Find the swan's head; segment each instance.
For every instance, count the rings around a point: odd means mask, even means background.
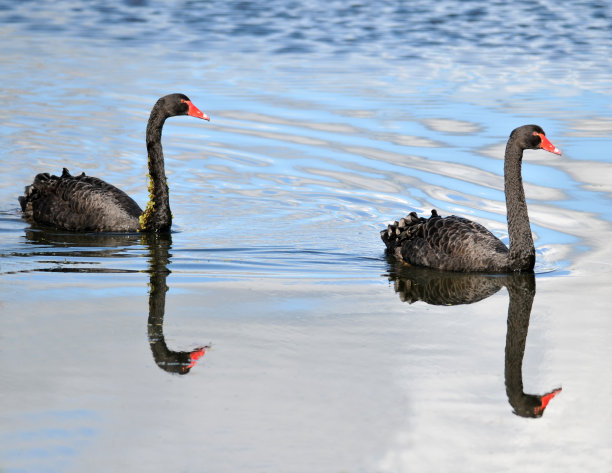
[[[524,125],[514,130],[511,134],[511,138],[517,139],[523,149],[542,149],[558,155],[562,154],[560,150],[553,145],[547,138],[543,129],[537,125]]]
[[[523,394],[521,397],[514,402],[511,402],[513,409],[513,413],[519,416],[529,418],[537,418],[542,417],[547,406],[552,398],[553,398],[563,390],[558,388],[544,395]]]
[[[167,116],[188,115],[194,117],[210,121],[210,117],[197,108],[186,95],[178,93],[174,94],[171,94],[161,98],[158,103],[162,106]]]

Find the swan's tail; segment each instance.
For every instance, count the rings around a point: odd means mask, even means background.
[[[387,253],[394,256],[399,256],[398,252],[401,251],[402,246],[405,241],[413,239],[419,236],[423,237],[423,227],[428,219],[418,216],[416,212],[412,212],[405,217],[388,225],[387,229],[380,232],[381,237],[387,248]],[[435,208],[432,212],[431,217],[439,217]]]
[[[71,178],[72,176],[66,168],[63,168],[61,179],[57,176],[46,173],[41,173],[36,175],[32,184],[25,187],[24,195],[17,197],[24,215],[27,220],[34,220],[34,202],[57,187],[58,182],[63,178]]]
[[[31,186],[26,186],[25,189],[24,196],[19,196],[18,199],[19,202],[23,213],[26,214],[28,213],[28,207],[29,197],[32,193]],[[29,209],[30,213],[31,213],[31,208]]]
[[[40,195],[41,188],[45,188],[49,180],[53,177],[57,178],[56,176],[52,176],[48,173],[41,173],[36,175],[32,184],[25,187],[24,195],[18,197],[20,205],[26,219],[30,220],[33,219],[33,203]]]

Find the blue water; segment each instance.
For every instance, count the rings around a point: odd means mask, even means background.
[[[611,359],[609,310],[612,257],[607,244],[612,224],[611,94],[612,6],[599,1],[431,2],[94,1],[0,2],[0,239],[0,470],[8,472],[138,471],[233,472],[606,471],[612,460],[609,402],[612,386],[605,376]],[[524,153],[523,176],[537,255],[537,285],[522,364],[524,392],[541,394],[563,386],[539,419],[521,418],[506,391],[509,291],[491,280],[445,286],[444,294],[465,297],[475,288],[496,287],[480,300],[452,306],[423,297],[413,302],[430,274],[405,274],[385,258],[378,231],[410,211],[463,215],[484,224],[507,243],[503,181],[503,152],[510,130],[525,123],[538,123],[564,155],[533,151]],[[181,91],[212,118],[209,124],[181,116],[165,123],[163,142],[174,218],[172,240],[151,240],[139,235],[78,235],[34,229],[20,218],[17,197],[38,172],[84,171],[122,188],[143,206],[147,200],[144,131],[150,108],[159,96]],[[206,345],[206,353],[191,366],[180,357]]]

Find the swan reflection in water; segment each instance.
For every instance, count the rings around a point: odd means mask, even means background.
[[[532,306],[536,290],[535,277],[533,273],[502,274],[492,275],[473,273],[455,273],[416,267],[396,262],[390,258],[389,279],[394,282],[394,288],[402,301],[412,303],[420,300],[433,305],[448,305],[471,304],[487,298],[505,286],[509,294],[509,298],[505,352],[505,380],[507,396],[514,413],[519,416],[537,418],[542,416],[550,400],[562,391],[560,387],[542,395],[526,394],[523,390],[522,366]]]
[[[171,244],[171,234],[143,234],[143,240],[149,249],[150,257],[150,287],[149,302],[148,335],[150,345],[155,361],[159,367],[168,372],[180,374],[187,374],[196,363],[205,353],[209,346],[203,346],[187,351],[174,351],[168,348],[164,338],[163,327],[165,308],[165,300],[168,289],[166,278],[170,272],[168,268]]]
[[[34,252],[29,252],[26,256],[62,257],[54,267],[36,269],[36,271],[64,272],[111,273],[142,272],[137,270],[100,267],[100,261],[82,261],[87,258],[110,258],[133,257],[126,254],[126,247],[142,245],[148,250],[148,256],[150,280],[148,327],[148,337],[153,357],[157,365],[166,372],[187,375],[210,346],[201,346],[189,351],[176,351],[169,348],[165,340],[163,326],[164,322],[166,293],[168,289],[166,280],[171,271],[168,269],[172,242],[170,234],[81,234],[33,229],[26,231],[26,238],[28,243],[39,246]],[[82,258],[78,263],[70,263],[67,257]],[[45,258],[44,263],[53,262]]]

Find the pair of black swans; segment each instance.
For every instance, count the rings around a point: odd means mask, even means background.
[[[420,217],[414,212],[387,227],[381,234],[388,253],[404,263],[450,271],[507,273],[532,271],[535,264],[535,252],[521,175],[522,158],[524,149],[542,149],[557,154],[562,154],[547,138],[542,128],[536,125],[524,125],[512,131],[505,150],[504,173],[508,228],[510,243],[509,248],[482,225],[458,216],[440,217],[434,209],[429,218]],[[208,116],[202,112],[184,94],[172,94],[160,98],[152,109],[146,131],[146,143],[148,154],[150,200],[144,210],[124,192],[100,179],[82,174],[73,177],[65,167],[60,177],[46,173],[38,174],[19,199],[24,216],[29,222],[71,231],[90,232],[168,232],[172,222],[161,141],[162,129],[166,119],[173,116],[184,115],[209,120]]]

